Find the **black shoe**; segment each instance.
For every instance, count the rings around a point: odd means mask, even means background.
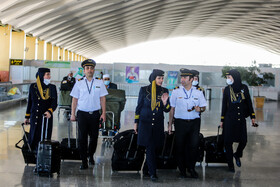
[[[233,157],[234,157],[236,161],[236,165],[239,167],[241,167],[241,162],[240,157],[237,156],[235,152],[233,155]]]
[[[158,178],[156,174],[150,176],[151,180],[155,182],[156,180],[157,182]]]
[[[189,174],[190,172],[190,177],[193,178],[198,178],[198,173],[193,169],[188,169]]]
[[[180,172],[178,178],[183,179],[187,177],[186,174],[187,173],[184,173]]]
[[[80,170],[83,170],[88,169],[88,163],[87,162],[83,162],[80,166]]]
[[[91,166],[95,165],[95,163],[94,159],[89,159],[89,165],[93,165]]]
[[[229,171],[234,173],[235,171],[235,170],[234,166],[228,166]]]

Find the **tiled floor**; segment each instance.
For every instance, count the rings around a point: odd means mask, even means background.
[[[33,174],[34,165],[26,166],[20,150],[15,148],[14,145],[22,136],[22,131],[20,125],[23,120],[25,112],[26,104],[19,105],[4,111],[0,111],[0,185],[3,186],[101,186],[280,186],[280,118],[280,103],[274,102],[266,102],[263,110],[256,110],[257,120],[260,126],[257,128],[252,128],[248,122],[248,143],[242,159],[242,168],[237,168],[234,174],[227,171],[227,166],[224,164],[210,164],[207,167],[204,162],[200,167],[199,163],[196,168],[199,174],[199,179],[177,179],[178,172],[175,170],[159,170],[158,173],[159,178],[158,182],[152,182],[148,179],[142,178],[141,173],[133,172],[119,172],[113,173],[111,170],[111,162],[112,148],[105,145],[100,138],[99,143],[95,157],[96,161],[96,165],[87,170],[81,171],[79,169],[80,162],[74,161],[64,161],[61,165],[61,176],[57,178],[56,174],[51,178],[38,176]],[[202,116],[202,121],[201,132],[206,136],[215,135],[219,124],[221,103],[221,100],[210,100],[208,109]],[[128,98],[125,109],[122,113],[121,124],[121,130],[129,129],[133,127],[133,123],[134,111],[137,100],[136,98]],[[62,114],[58,119],[56,110],[54,122],[53,139],[61,141],[62,138],[67,136],[67,121]],[[72,128],[72,134],[75,135],[75,128]]]

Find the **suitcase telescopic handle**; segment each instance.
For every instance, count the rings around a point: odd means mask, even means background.
[[[24,148],[22,147],[24,146],[20,147],[18,145],[19,143],[25,139],[27,143],[28,148],[30,152],[32,151],[29,143],[28,140],[25,130],[24,125],[26,124],[24,123],[21,124],[24,135],[24,138],[23,138],[15,144],[15,148],[16,147],[20,149]],[[29,122],[28,124],[30,124]]]
[[[47,135],[48,125],[48,118],[46,118],[46,129],[44,123],[44,121],[45,117],[43,113],[42,118],[42,124],[41,137],[41,141],[43,141],[44,137],[43,139],[44,128],[45,128],[45,139],[47,139]]]

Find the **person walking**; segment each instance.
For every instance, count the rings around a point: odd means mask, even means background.
[[[43,114],[48,120],[47,139],[51,139],[52,135],[53,121],[53,113],[57,107],[57,94],[56,85],[50,84],[51,76],[49,68],[39,68],[36,74],[36,83],[32,83],[29,88],[28,101],[25,117],[24,123],[30,123],[30,131],[28,139],[31,149],[37,151],[38,145],[41,138],[41,130],[43,125],[42,122]],[[46,126],[46,119],[45,124]]]
[[[169,115],[169,121],[168,130],[171,134],[173,120],[174,118],[175,134],[175,145],[177,162],[180,173],[179,176],[181,178],[186,178],[186,168],[190,175],[191,178],[198,178],[198,174],[195,170],[195,165],[197,158],[198,147],[199,143],[200,117],[200,113],[206,110],[207,103],[202,92],[192,87],[193,78],[193,74],[190,70],[183,68],[180,69],[181,75],[181,86],[173,90],[170,100],[171,109]]]
[[[83,69],[85,76],[76,83],[73,88],[70,95],[73,97],[72,102],[71,121],[76,121],[76,117],[75,113],[77,108],[78,134],[78,147],[82,161],[80,169],[88,169],[88,157],[89,159],[89,164],[94,166],[95,162],[93,156],[96,150],[98,137],[99,127],[99,122],[106,122],[106,99],[105,97],[108,93],[104,84],[101,79],[97,79],[93,77],[95,69],[96,63],[93,59],[88,59],[83,61],[81,65]],[[90,137],[89,146],[88,143],[88,135]],[[100,116],[99,110],[102,109],[102,113]]]
[[[255,120],[255,115],[251,99],[248,88],[245,84],[242,84],[241,79],[240,73],[236,69],[232,69],[226,73],[226,79],[228,86],[225,87],[223,95],[221,117],[221,122],[220,126],[223,128],[223,132],[224,142],[229,171],[235,172],[233,161],[233,157],[235,158],[237,167],[241,167],[241,162],[240,158],[242,157],[244,148],[246,147],[247,141],[247,136],[246,117],[251,116],[252,125],[256,127]],[[232,149],[233,142],[239,142],[237,149],[235,153],[233,153],[233,147]]]
[[[136,133],[138,133],[138,144],[146,147],[146,163],[148,167],[148,173],[152,181],[156,181],[158,178],[156,172],[156,149],[163,145],[164,139],[164,112],[170,112],[169,97],[168,90],[162,86],[164,76],[164,72],[158,69],[154,69],[149,78],[150,85],[142,87],[141,88],[139,93],[138,102],[135,113],[135,124],[134,128]]]

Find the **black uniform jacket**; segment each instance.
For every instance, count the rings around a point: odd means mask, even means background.
[[[75,84],[76,80],[73,76],[70,80],[69,82],[68,77],[69,76],[65,76],[61,82],[60,89],[60,90],[65,91],[71,91]]]
[[[164,107],[161,98],[161,97],[163,93],[168,93],[168,89],[161,87],[157,87],[157,94],[156,99],[157,105],[153,112],[151,109],[151,85],[143,87],[141,87],[139,94],[138,100],[138,104],[136,108],[135,117],[135,123],[139,123],[138,126],[138,144],[143,146],[147,146],[149,145],[151,141],[155,141],[155,146],[159,146],[163,143],[164,139],[164,116],[163,112],[169,112],[171,108],[170,106],[169,99],[168,100],[166,105]]]
[[[115,83],[111,83],[111,81],[108,86],[109,89],[117,89],[117,85]]]
[[[225,89],[223,95],[222,110],[221,121],[225,123],[223,125],[223,129],[224,139],[225,143],[240,142],[240,141],[247,142],[247,138],[246,117],[247,112],[251,118],[255,118],[255,114],[252,105],[252,103],[248,88],[246,85],[242,84],[242,87],[241,92],[243,92],[246,99],[242,99],[241,95],[242,94],[238,93],[236,95],[238,102],[232,103],[234,102],[231,102],[230,94],[230,90],[229,86],[225,87]]]
[[[27,109],[25,118],[30,118],[30,126],[31,124],[30,131],[29,142],[32,147],[37,147],[37,144],[40,140],[41,135],[42,119],[42,115],[47,111],[48,111],[52,114],[55,110],[57,107],[57,93],[56,86],[52,84],[49,84],[48,86],[50,90],[50,96],[47,100],[43,100],[40,96],[36,83],[34,83],[30,85],[29,92]],[[48,121],[48,126],[50,127],[48,131],[48,139],[52,138],[51,137],[51,130],[50,128],[52,127],[53,115]]]

